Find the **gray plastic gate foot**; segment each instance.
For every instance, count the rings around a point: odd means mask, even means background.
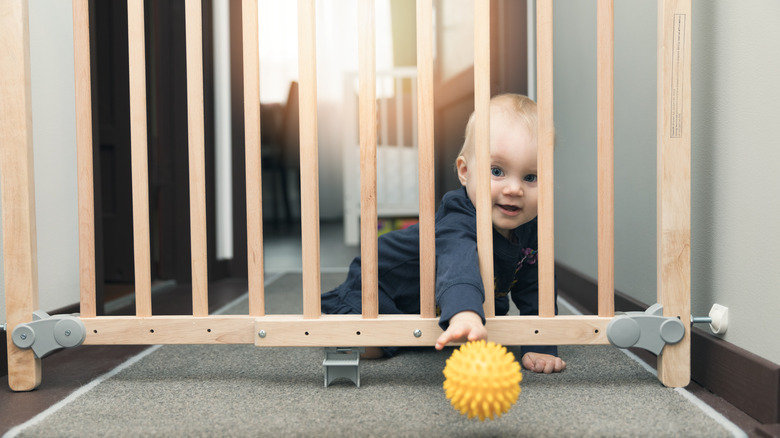
[[[324,372],[324,386],[328,387],[330,383],[339,378],[346,378],[355,383],[357,387],[360,387],[360,378],[359,374],[360,360],[360,355],[365,351],[365,347],[326,347],[325,352],[326,357],[323,362]]]

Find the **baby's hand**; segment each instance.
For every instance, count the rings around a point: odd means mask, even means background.
[[[476,313],[472,311],[463,311],[453,316],[446,331],[439,336],[434,347],[438,350],[442,350],[446,344],[450,342],[467,341],[473,341],[482,340],[487,338],[487,331],[483,325],[481,317]]]
[[[566,367],[566,363],[561,358],[547,354],[539,353],[529,352],[522,356],[522,364],[525,369],[538,373],[546,373],[546,374],[563,371]]]

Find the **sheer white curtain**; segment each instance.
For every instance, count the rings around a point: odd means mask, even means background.
[[[343,117],[344,75],[358,71],[358,39],[357,0],[318,0],[316,4],[318,100],[318,128],[320,159],[320,212],[322,218],[336,218],[342,216],[342,165],[341,154],[343,139]],[[290,82],[298,78],[297,1],[259,0],[260,91],[262,102],[286,102]],[[376,0],[376,34],[377,54],[376,65],[378,70],[387,69],[393,67],[390,0]]]

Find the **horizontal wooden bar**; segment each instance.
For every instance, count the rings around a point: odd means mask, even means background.
[[[253,344],[265,347],[304,347],[350,345],[361,346],[433,346],[442,331],[438,325],[438,318],[421,318],[417,315],[380,315],[374,319],[364,319],[359,315],[324,315],[318,319],[306,319],[301,315],[270,315],[259,317],[243,315],[197,317],[189,316],[168,316],[134,317],[126,316],[83,318],[87,333],[84,345],[118,345],[193,344]],[[500,316],[487,319],[489,340],[505,345],[569,345],[608,344],[606,328],[611,319],[594,316],[560,316],[552,318],[533,316]],[[414,336],[419,329],[420,337]],[[262,330],[265,337],[258,336]]]
[[[253,340],[255,317],[246,315],[239,316],[163,316],[141,317],[120,316],[110,317],[82,318],[86,328],[86,338],[83,345],[146,345],[169,344],[251,344]]]
[[[361,319],[359,315],[325,315],[317,320],[305,320],[295,317],[286,320],[256,319],[255,332],[265,331],[265,337],[255,336],[255,346],[294,346],[298,347],[343,345],[368,346],[433,346],[442,332],[438,324],[438,318],[421,318],[417,315],[380,315],[375,319]],[[536,316],[502,316],[487,319],[486,327],[491,341],[506,345],[564,345],[607,344],[606,327],[611,319],[592,316],[564,316],[552,318],[543,318]],[[420,337],[414,336],[419,329]]]

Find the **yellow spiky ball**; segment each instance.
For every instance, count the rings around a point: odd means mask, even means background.
[[[482,421],[486,418],[494,419],[507,412],[516,401],[521,390],[520,385],[522,378],[520,367],[513,354],[497,343],[481,340],[469,342],[453,352],[447,361],[443,371],[445,378],[443,386],[447,398],[455,409],[470,419],[477,417]]]

